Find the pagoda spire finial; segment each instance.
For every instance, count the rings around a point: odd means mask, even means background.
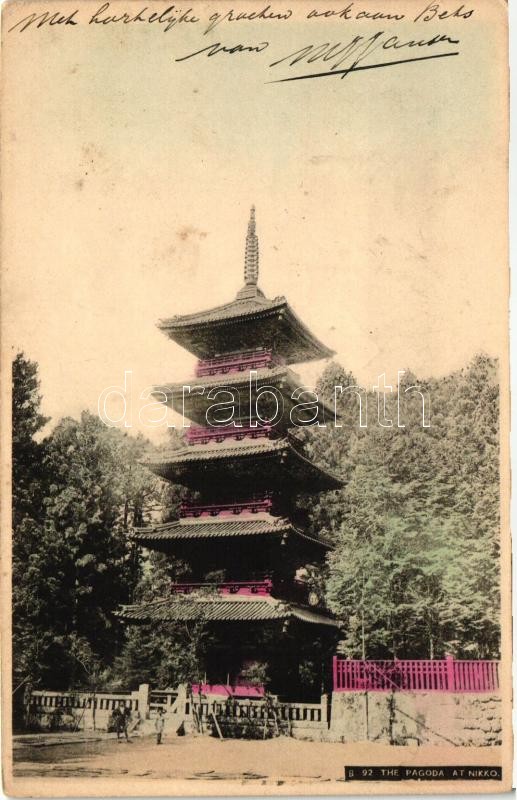
[[[254,204],[251,208],[246,239],[245,254],[245,285],[257,285],[258,280],[259,262],[259,252],[258,239],[256,235],[255,212]]]

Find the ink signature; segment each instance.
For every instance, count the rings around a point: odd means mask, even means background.
[[[433,48],[437,45],[458,45],[460,40],[447,35],[438,35],[416,39],[402,40],[397,36],[380,31],[370,36],[356,36],[346,43],[325,43],[318,45],[310,44],[287,55],[271,63],[270,69],[282,64],[291,67],[301,64],[312,64],[318,62],[330,66],[324,71],[305,73],[272,80],[271,83],[336,76],[343,78],[351,72],[459,55],[459,51],[453,49],[443,53],[435,53],[394,60],[382,60],[371,64],[369,60],[374,52],[379,51],[379,55],[386,52],[396,53],[401,50],[410,50],[414,48]],[[369,63],[362,63],[367,59]]]
[[[277,78],[267,83],[274,83],[335,76],[343,78],[351,72],[410,63],[459,55],[459,50],[449,49],[445,52],[433,53],[389,60],[383,59],[374,62],[370,60],[373,53],[377,52],[378,56],[385,53],[397,53],[401,50],[424,52],[439,45],[459,45],[460,40],[445,34],[439,34],[418,39],[400,39],[399,36],[380,31],[370,36],[357,35],[347,42],[312,44],[307,45],[270,63],[269,68],[275,68],[281,65],[291,68],[300,65],[311,65],[317,62],[329,66],[323,71],[313,71]],[[217,42],[176,58],[176,62],[183,62],[198,56],[233,55],[240,53],[259,54],[269,47],[269,43],[225,45]]]

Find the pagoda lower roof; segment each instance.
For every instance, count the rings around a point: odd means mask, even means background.
[[[331,357],[334,352],[321,343],[308,329],[289,306],[285,297],[277,297],[272,300],[267,299],[257,287],[245,287],[232,302],[200,312],[160,320],[158,326],[168,337],[200,359],[209,359],[228,352],[264,347],[273,348],[275,353],[282,356],[288,364]]]
[[[151,548],[155,545],[160,545],[169,541],[179,542],[187,540],[227,538],[231,537],[266,536],[277,536],[294,535],[320,546],[330,549],[332,546],[330,542],[322,538],[312,536],[295,527],[289,520],[282,518],[275,518],[265,514],[262,518],[250,517],[236,520],[231,518],[214,520],[208,519],[183,519],[144,528],[135,528],[133,537],[138,543]]]
[[[307,623],[338,628],[340,624],[330,616],[301,605],[273,598],[233,597],[210,597],[190,594],[185,597],[176,596],[146,603],[122,606],[116,615],[126,622],[177,622],[190,621],[213,622],[266,622],[278,620],[287,620],[291,618]]]
[[[298,400],[291,398],[296,389],[302,389],[298,376],[291,370],[285,366],[257,369],[251,385],[249,372],[191,378],[183,383],[169,383],[153,387],[153,395],[160,400],[165,396],[165,403],[179,413],[201,425],[207,425],[207,410],[217,398],[208,399],[209,392],[214,389],[228,391],[234,390],[239,396],[239,403],[243,397],[241,405],[245,415],[249,414],[250,386],[259,388],[265,385],[270,385],[278,389],[284,399],[284,412],[280,421],[287,419],[287,426],[290,426],[289,415],[292,408],[298,403],[310,402],[311,398],[302,394]],[[317,420],[320,424],[324,424],[325,418],[334,420],[336,411],[319,398],[307,412],[311,424],[315,424],[314,407],[318,407]],[[256,393],[251,391],[252,397]],[[241,416],[236,413],[236,418]],[[298,424],[298,418],[294,421]]]
[[[277,439],[244,440],[240,442],[230,441],[191,446],[154,456],[145,463],[156,475],[172,482],[197,490],[220,488],[226,489],[238,483],[268,488],[277,485],[297,491],[310,493],[338,489],[344,485],[341,479],[318,466],[302,453],[302,445],[291,435]]]

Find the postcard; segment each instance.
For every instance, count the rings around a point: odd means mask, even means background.
[[[508,240],[508,34],[506,5],[500,0],[240,0],[9,0],[2,7],[2,472],[3,776],[11,796],[316,795],[496,793],[510,790],[512,778],[509,487]]]

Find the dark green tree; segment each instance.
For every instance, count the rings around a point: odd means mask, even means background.
[[[346,487],[341,492],[322,496],[312,510],[313,526],[332,533],[337,546],[329,561],[328,601],[346,626],[345,649],[357,657],[440,657],[449,651],[461,657],[497,657],[499,642],[499,453],[497,365],[494,361],[482,355],[475,357],[467,368],[444,378],[423,381],[406,371],[399,398],[395,393],[389,398],[387,416],[393,420],[393,427],[379,427],[375,414],[369,417],[367,430],[348,432],[350,442],[341,446],[345,429],[334,431],[334,447],[322,441],[314,444],[314,458],[346,478]],[[431,427],[422,427],[422,394],[430,406]],[[399,409],[402,426],[397,426]]]
[[[140,462],[150,447],[144,437],[131,437],[106,426],[96,417],[85,412],[79,421],[67,419],[61,421],[49,437],[39,442],[36,437],[48,420],[41,415],[37,365],[18,355],[13,366],[13,668],[14,688],[25,683],[53,688],[99,683],[106,668],[113,660],[120,646],[121,628],[113,612],[121,602],[131,601],[142,572],[141,554],[133,545],[130,534],[132,526],[142,524],[158,501],[158,483]]]
[[[45,444],[35,439],[50,419],[41,414],[41,398],[37,364],[27,359],[22,352],[13,360],[12,373],[12,576],[13,595],[12,604],[13,620],[12,642],[13,686],[15,703],[21,697],[22,686],[36,683],[42,670],[42,652],[46,645],[46,633],[45,622],[41,617],[41,599],[49,586],[42,573],[48,567],[48,580],[53,580],[53,548],[44,546],[44,497],[49,480],[42,466],[45,456]]]

